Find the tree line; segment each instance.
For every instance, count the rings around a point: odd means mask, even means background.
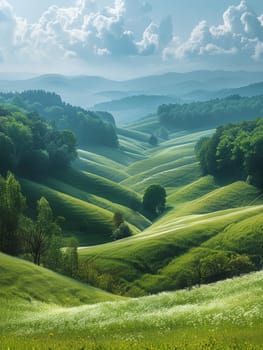
[[[263,119],[257,119],[252,121],[248,121],[236,124],[227,124],[229,125],[219,127],[211,138],[207,138],[207,137],[200,139],[196,146],[196,153],[200,163],[202,171],[204,175],[210,174],[219,179],[234,180],[247,180],[251,183],[260,188],[263,188]]]
[[[59,131],[53,126],[42,119],[35,113],[27,113],[12,105],[10,106],[0,106],[0,173],[5,175],[9,170],[24,177],[33,178],[45,177],[59,168],[63,170],[68,167],[73,160],[77,157],[77,143],[75,137],[70,130]]]
[[[204,102],[195,102],[188,104],[177,104],[161,105],[158,109],[157,113],[160,123],[169,128],[178,129],[184,129],[188,130],[202,128],[207,128],[216,127],[228,123],[238,122],[250,119],[254,119],[259,117],[263,117],[263,100],[262,96],[246,97],[241,97],[238,95],[234,95],[221,99],[216,99]]]
[[[72,131],[75,135],[78,141],[78,144],[83,147],[91,145],[102,145],[110,147],[119,147],[118,139],[115,127],[115,122],[113,117],[111,114],[104,112],[96,112],[88,111],[80,107],[76,107],[62,101],[61,97],[57,94],[39,90],[31,90],[20,93],[0,93],[0,102],[5,103],[14,104],[27,111],[32,112],[37,112],[40,116],[53,123],[54,123],[59,130],[67,129]]]

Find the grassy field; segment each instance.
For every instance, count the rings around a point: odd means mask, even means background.
[[[155,226],[152,230],[147,230],[139,236],[103,246],[80,251],[80,256],[83,261],[101,274],[115,276],[108,288],[116,293],[131,295],[143,295],[176,288],[177,278],[179,273],[183,268],[186,270],[191,269],[196,258],[196,248],[205,244],[209,245],[209,240],[227,230],[231,233],[231,225],[239,222],[248,217],[251,217],[251,223],[258,214],[262,215],[263,206],[249,210],[245,208],[242,210],[218,212],[218,215],[211,214],[203,215],[197,220],[196,216],[172,221],[161,229]],[[249,249],[245,249],[241,252],[236,242],[231,251],[243,253],[249,253]],[[258,243],[256,235],[251,242],[254,246]],[[210,251],[207,249],[201,257],[209,255]],[[91,279],[95,285],[97,281]]]
[[[120,298],[116,296],[66,277],[62,276],[51,271],[35,265],[29,262],[0,253],[0,283],[1,311],[8,305],[15,309],[11,302],[27,305],[30,311],[30,303],[36,302],[66,307],[79,306],[85,304],[94,304],[100,302],[120,300]],[[1,314],[1,322],[4,322],[4,318]],[[2,302],[4,300],[8,303],[6,306]]]
[[[23,350],[34,349],[61,349],[126,350],[130,349],[141,350],[208,349],[221,350],[226,349],[255,350],[263,348],[263,300],[262,296],[263,280],[263,272],[258,272],[247,276],[189,290],[167,293],[135,299],[115,300],[113,296],[82,285],[51,273],[40,268],[34,268],[28,263],[21,264],[15,259],[0,255],[1,263],[8,272],[7,279],[4,283],[4,294],[9,296],[0,307],[0,343],[1,349],[19,349]],[[25,283],[26,279],[20,276],[21,272],[32,269],[36,269],[37,275],[32,271],[31,286]],[[40,284],[39,279],[43,276],[58,284],[57,295],[53,296],[54,290],[53,283]],[[18,293],[10,294],[8,287],[11,283]],[[20,297],[19,293],[23,288],[23,281],[26,297]],[[43,297],[39,298],[36,289],[43,289]],[[71,299],[72,293],[79,296]],[[16,279],[10,281],[9,276]],[[87,305],[98,301],[93,305]]]
[[[154,116],[133,123],[127,130],[120,130],[120,149],[109,149],[102,147],[94,147],[87,150],[79,150],[80,159],[75,163],[74,169],[40,183],[21,179],[22,186],[31,206],[43,195],[48,199],[56,215],[66,216],[65,233],[78,235],[83,246],[79,250],[80,265],[82,278],[90,284],[85,285],[34,266],[29,263],[0,254],[0,298],[5,301],[0,303],[0,349],[47,350],[53,349],[134,350],[254,350],[263,349],[263,271],[209,285],[177,291],[180,274],[185,271],[195,271],[197,262],[206,257],[221,252],[254,256],[262,256],[263,238],[263,195],[254,187],[242,181],[221,185],[211,176],[202,177],[194,152],[195,143],[201,137],[211,135],[213,129],[191,133],[183,132],[170,133],[168,140],[153,148],[147,142],[147,137],[159,127]],[[152,223],[143,214],[141,200],[145,189],[154,182],[164,186],[167,192],[167,210]],[[119,241],[109,242],[112,229],[112,217],[114,211],[121,211],[135,234]]]
[[[79,238],[81,244],[85,244],[85,245],[102,243],[110,240],[110,235],[113,229],[112,218],[112,213],[107,210],[59,191],[54,190],[47,186],[23,179],[20,179],[23,191],[26,195],[30,207],[35,207],[38,199],[43,196],[48,200],[56,216],[61,216],[65,217],[65,223],[63,224],[63,228],[68,234],[75,235]]]

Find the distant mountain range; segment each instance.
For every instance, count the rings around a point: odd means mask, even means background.
[[[223,89],[215,91],[201,90],[196,90],[183,96],[182,99],[185,101],[191,101],[195,100],[202,101],[218,98],[222,98],[233,95],[238,95],[242,97],[249,97],[263,95],[263,82],[258,82],[260,83],[256,83],[244,86],[237,88],[231,88]]]
[[[130,80],[117,81],[95,76],[68,76],[49,74],[22,80],[21,76],[16,80],[9,74],[7,79],[5,75],[0,75],[0,91],[22,91],[26,90],[39,89],[55,92],[61,95],[64,100],[72,104],[92,109],[103,108],[107,109],[111,112],[116,112],[116,105],[123,105],[117,110],[118,119],[126,121],[126,118],[135,119],[141,117],[145,114],[154,112],[157,103],[170,103],[166,101],[169,99],[173,102],[180,101],[185,102],[199,100],[206,100],[217,97],[224,97],[233,94],[239,94],[242,96],[248,96],[262,93],[263,87],[263,72],[231,71],[196,71],[187,73],[169,73],[144,77]],[[147,99],[147,108],[141,108],[139,103],[144,103]],[[130,116],[126,112],[132,109],[134,115]],[[110,104],[100,104],[112,101]]]

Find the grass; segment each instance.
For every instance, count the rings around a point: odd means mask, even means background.
[[[76,235],[80,240],[80,244],[90,245],[91,244],[96,244],[109,241],[112,230],[112,213],[109,211],[66,194],[59,191],[54,190],[47,186],[24,179],[20,179],[23,193],[26,195],[30,207],[34,208],[38,199],[43,196],[48,200],[56,216],[64,216],[66,220],[64,224],[63,228],[72,235]],[[78,234],[82,232],[82,236]]]
[[[236,182],[229,185],[218,188],[212,177],[208,177],[200,180],[187,186],[169,197],[167,202],[174,205],[174,210],[171,211],[170,215],[174,215],[178,216],[192,214],[196,214],[211,213],[227,209],[260,204],[263,202],[263,196],[261,196],[261,192],[253,186],[241,181]],[[198,191],[200,195],[198,196]]]
[[[160,124],[158,120],[156,115],[150,115],[146,117],[138,120],[128,125],[128,129],[133,131],[145,133],[149,134],[154,133],[159,127],[160,129]]]
[[[80,250],[80,257],[83,262],[105,276],[110,275],[115,276],[109,290],[115,293],[130,295],[142,295],[173,289],[175,285],[174,282],[180,269],[177,266],[178,258],[193,255],[193,249],[200,246],[227,229],[231,230],[233,223],[237,223],[247,218],[251,218],[251,222],[258,214],[262,215],[263,205],[259,206],[233,209],[200,215],[189,215],[184,217],[172,218],[172,216],[166,221],[164,216],[161,222],[157,222],[138,236],[133,237],[117,242],[110,243],[96,248],[84,249]],[[191,266],[193,259],[187,258],[187,267]],[[96,280],[92,280],[98,287],[101,286]],[[258,241],[253,240],[253,244],[256,245]],[[176,266],[173,270],[174,262]]]
[[[144,229],[150,225],[151,225],[151,222],[138,212],[131,209],[127,207],[110,201],[104,198],[88,193],[87,191],[81,190],[56,179],[49,178],[45,183],[49,188],[59,191],[74,197],[81,200],[92,204],[111,212],[112,213],[117,212],[121,212],[125,220],[130,224],[137,228],[137,232]]]
[[[148,143],[150,136],[150,135],[151,134],[138,131],[132,130],[131,128],[127,129],[123,128],[117,128],[117,131],[118,135],[124,136],[129,138],[135,140],[143,142]]]
[[[95,305],[83,305],[75,307],[68,307],[52,304],[25,301],[17,305],[16,312],[12,313],[13,307],[8,303],[2,304],[0,318],[0,338],[3,349],[48,349],[65,349],[69,348],[80,349],[106,350],[137,349],[165,350],[186,349],[192,350],[211,349],[217,350],[230,349],[251,350],[263,349],[263,300],[262,296],[263,280],[263,272],[258,272],[247,276],[189,290],[167,293],[135,299],[99,303]]]
[[[130,165],[126,170],[130,175],[134,175],[160,166],[160,165],[175,161],[182,158],[190,155],[193,156],[194,144],[188,144],[184,145],[176,146],[168,148],[160,149],[159,147],[150,151],[150,157],[146,159],[142,160]]]
[[[175,191],[170,195],[168,196],[167,201],[168,205],[177,205],[181,203],[184,203],[189,202],[204,196],[205,195],[210,192],[211,192],[219,187],[219,186],[215,181],[214,177],[210,176],[205,176],[207,177],[202,177],[199,179],[193,182],[188,185],[182,187]]]
[[[242,254],[243,253],[257,254],[262,255],[263,239],[262,229],[263,225],[263,217],[261,213],[260,214],[253,216],[240,221],[241,222],[234,223],[225,230],[215,237],[207,242],[204,246],[206,247],[219,249],[229,251],[236,251]]]
[[[199,350],[253,350],[263,349],[263,271],[238,278],[192,289],[173,292],[177,287],[176,280],[181,271],[192,269],[195,261],[216,251],[235,252],[252,255],[261,253],[263,241],[263,198],[257,189],[243,182],[239,182],[222,187],[210,176],[200,178],[200,171],[194,155],[194,143],[201,137],[211,134],[210,130],[191,133],[175,132],[170,135],[170,139],[156,147],[149,147],[145,141],[145,133],[152,133],[158,124],[154,116],[131,124],[128,133],[121,133],[119,150],[96,147],[78,152],[82,157],[75,166],[85,171],[72,170],[41,184],[22,179],[22,187],[32,204],[43,195],[49,200],[57,215],[67,216],[65,231],[78,234],[84,244],[96,244],[106,242],[112,229],[112,211],[122,211],[127,221],[136,226],[133,230],[144,229],[141,233],[122,240],[80,249],[79,253],[82,276],[92,284],[112,292],[137,298],[121,298],[36,267],[29,263],[0,254],[0,296],[4,301],[0,306],[0,349],[43,350],[69,349],[118,350],[176,350],[180,349]],[[150,222],[139,213],[141,194],[149,184],[157,182],[165,186],[168,193],[166,212],[149,227]]]
[[[96,175],[86,172],[82,172],[69,169],[68,171],[58,175],[58,179],[78,189],[101,197],[111,201],[128,207],[136,210],[141,212],[141,200],[140,196],[133,191],[126,188],[112,181]]]
[[[23,304],[30,309],[31,303],[37,302],[66,307],[79,306],[85,304],[93,304],[101,302],[118,300],[118,297],[95,288],[78,282],[72,279],[62,276],[51,271],[35,265],[29,262],[0,253],[0,296],[2,301],[6,300],[15,312],[15,304]],[[1,303],[1,312],[7,306]],[[3,314],[1,320],[3,323]],[[13,307],[11,301],[14,303]]]
[[[186,185],[191,183],[197,180],[200,176],[200,170],[199,165],[196,161],[196,163],[187,164],[176,168],[160,172],[145,178],[141,181],[137,181],[132,187],[136,192],[142,193],[151,185],[155,184],[159,184],[166,188],[172,187],[174,188]],[[126,182],[121,183],[124,185]]]
[[[128,174],[123,170],[121,170],[115,167],[110,167],[107,165],[101,164],[97,162],[88,159],[80,156],[74,163],[74,167],[75,167],[79,170],[89,172],[93,174],[101,176],[116,182],[120,182],[128,177]]]
[[[188,157],[183,157],[173,161],[168,161],[168,162],[158,166],[151,168],[146,171],[130,176],[126,179],[121,182],[122,185],[127,187],[132,188],[138,183],[149,180],[153,177],[156,176],[160,176],[160,178],[163,173],[165,173],[169,171],[173,171],[183,166],[192,164],[192,163],[196,162],[196,160],[194,156],[186,156]]]

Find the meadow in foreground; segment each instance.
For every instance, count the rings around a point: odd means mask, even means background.
[[[263,300],[262,296],[263,280],[263,271],[239,278],[197,288],[135,299],[130,299],[73,307],[66,307],[33,300],[27,301],[17,297],[5,301],[1,306],[0,326],[1,338],[1,349],[110,349],[153,349],[165,349],[169,350],[182,349],[263,349]]]

